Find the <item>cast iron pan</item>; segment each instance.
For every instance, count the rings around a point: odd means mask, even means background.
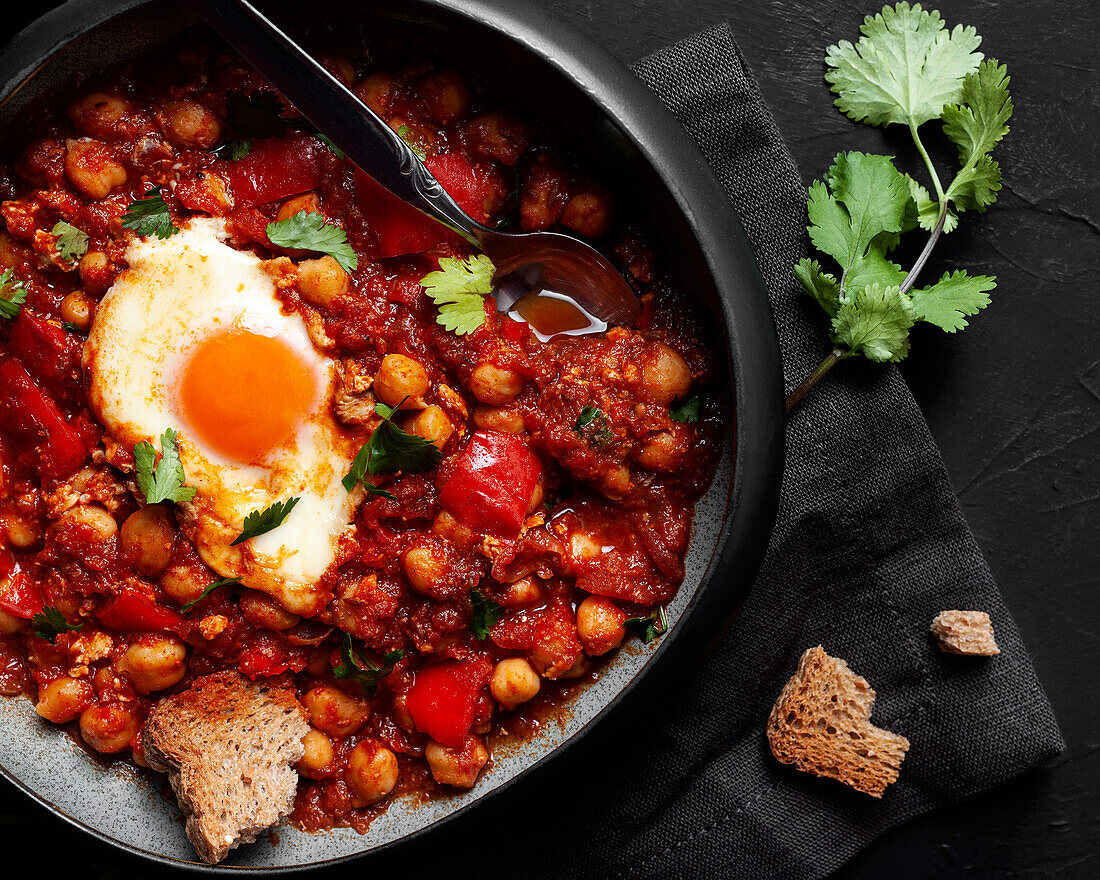
[[[641,221],[663,264],[683,289],[694,292],[713,320],[716,346],[724,347],[729,357],[729,384],[724,393],[729,425],[720,466],[711,489],[697,505],[684,585],[669,609],[670,633],[647,646],[629,642],[607,666],[600,679],[579,694],[557,724],[547,724],[531,742],[494,748],[494,763],[471,792],[422,804],[397,799],[363,836],[348,828],[310,835],[280,826],[278,846],[259,843],[235,850],[224,865],[211,869],[196,862],[175,804],[161,781],[122,763],[99,765],[61,731],[39,719],[26,699],[0,700],[0,771],[12,783],[56,815],[108,844],[162,866],[215,874],[237,873],[246,867],[282,873],[365,855],[416,839],[554,760],[568,763],[567,748],[626,698],[636,702],[696,660],[721,634],[741,604],[762,557],[774,518],[783,456],[783,394],[778,346],[765,288],[739,220],[700,152],[653,94],[605,52],[533,7],[515,0],[332,0],[310,6],[314,15],[339,21],[343,33],[384,28],[422,34],[479,59],[482,74],[506,107],[543,107],[541,124],[559,129],[558,140],[583,156],[626,202],[625,213]],[[71,0],[29,26],[0,52],[0,133],[26,108],[74,78],[165,45],[196,21],[181,0]],[[293,31],[303,25],[301,5],[272,0],[261,5],[277,22]],[[17,144],[22,134],[15,125],[10,140]]]

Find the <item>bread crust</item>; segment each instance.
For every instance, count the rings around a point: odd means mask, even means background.
[[[820,645],[806,651],[801,658],[796,672],[784,687],[769,716],[766,733],[773,754],[781,763],[794,765],[800,770],[839,781],[859,791],[880,798],[888,785],[895,781],[910,742],[904,737],[879,728],[869,722],[876,695],[866,680],[854,673],[843,660],[829,656]]]
[[[991,656],[1001,653],[995,639],[989,613],[978,611],[948,610],[940,613],[933,621],[930,628],[942,651],[955,654],[981,656]]]
[[[299,776],[292,766],[304,755],[302,740],[309,729],[305,711],[291,690],[252,682],[231,670],[196,678],[189,689],[161,700],[149,714],[141,734],[145,758],[152,768],[169,774],[169,780],[187,820],[186,832],[201,859],[210,865],[221,861],[229,851],[242,843],[249,843],[292,810]]]

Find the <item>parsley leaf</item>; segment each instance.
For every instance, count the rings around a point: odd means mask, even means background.
[[[348,242],[345,231],[339,226],[327,222],[321,213],[311,213],[303,210],[284,220],[270,223],[266,227],[268,237],[272,244],[279,247],[298,248],[324,253],[333,257],[346,272],[354,270],[358,264],[357,255]]]
[[[225,97],[228,121],[237,132],[249,138],[262,138],[277,137],[285,133],[289,127],[288,122],[282,115],[284,106],[278,95],[273,92],[254,91],[247,95],[235,90],[228,90]]]
[[[229,546],[234,546],[271,531],[282,524],[299,501],[301,497],[293,497],[283,502],[276,502],[263,510],[249,512],[244,520],[242,532]]]
[[[694,423],[700,421],[702,401],[698,396],[693,396],[684,400],[674,403],[670,407],[670,418],[676,422],[685,423]]]
[[[427,294],[439,308],[438,323],[460,336],[470,333],[482,326],[485,320],[484,295],[492,292],[496,268],[489,257],[480,254],[464,259],[443,257],[439,259],[439,270],[428,274],[420,281]]]
[[[667,615],[663,606],[659,606],[647,616],[629,618],[623,622],[623,626],[634,633],[645,643],[648,643],[668,631]]]
[[[26,300],[27,292],[21,280],[14,275],[13,269],[9,268],[0,273],[0,317],[13,320],[18,314],[21,306]]]
[[[411,130],[407,124],[403,124],[398,127],[397,132],[398,136],[407,144],[420,161],[426,160],[426,152],[422,145],[416,140]]]
[[[476,589],[470,589],[470,596],[472,611],[472,620],[471,624],[475,637],[480,640],[484,640],[493,626],[504,616],[505,610],[502,605],[489,598]]]
[[[860,29],[863,36],[855,45],[845,39],[827,49],[826,64],[829,69],[825,77],[837,95],[834,105],[853,120],[875,126],[897,123],[915,127],[940,116],[945,104],[959,102],[964,77],[976,69],[983,56],[976,51],[981,41],[974,28],[958,25],[949,33],[938,12],[923,11],[919,5],[900,2],[876,15],[867,17]]]
[[[441,450],[432,442],[417,435],[407,433],[392,422],[392,417],[399,407],[393,408],[381,403],[375,403],[375,411],[384,419],[357,454],[348,473],[342,480],[342,484],[349,493],[361,481],[370,493],[393,499],[393,495],[376,487],[364,480],[365,475],[389,474],[399,471],[417,473],[436,467],[442,459]]]
[[[167,205],[161,195],[162,187],[157,185],[148,189],[142,198],[133,202],[122,216],[122,226],[134,231],[141,237],[154,235],[159,239],[166,239],[179,232],[179,228],[174,225]]]
[[[144,495],[148,504],[159,503],[166,500],[178,503],[190,501],[196,493],[196,488],[184,486],[185,477],[183,465],[179,457],[177,441],[178,433],[172,429],[166,429],[161,438],[161,459],[155,464],[156,452],[152,444],[146,441],[136,444],[133,450],[135,465],[135,476],[139,489]]]
[[[373,693],[379,683],[391,673],[394,667],[404,656],[402,648],[387,652],[383,659],[383,664],[379,666],[365,658],[361,658],[356,655],[352,638],[346,632],[341,650],[342,662],[333,669],[333,674],[336,679],[354,681],[364,693]]]
[[[56,237],[55,247],[62,259],[68,261],[75,261],[84,255],[87,250],[89,242],[89,237],[84,231],[62,220],[57,222],[50,232]]]
[[[34,626],[34,635],[53,644],[57,636],[65,632],[82,630],[82,623],[70,624],[57,608],[46,606],[31,619]]]
[[[895,286],[884,288],[878,284],[873,284],[850,297],[843,297],[832,323],[834,341],[851,352],[861,354],[875,362],[896,362],[902,360],[909,351],[908,334],[917,317],[909,298]]]
[[[931,287],[913,291],[911,298],[913,307],[919,320],[934,324],[947,332],[953,333],[968,326],[964,316],[972,316],[990,303],[989,291],[995,287],[995,278],[988,276],[971,276],[960,269],[952,273],[948,272]]]
[[[229,141],[214,151],[217,156],[227,161],[237,161],[248,155],[252,150],[254,144],[252,140],[248,139],[241,139],[239,140]]]
[[[180,606],[180,610],[185,613],[189,611],[216,589],[225,586],[242,582],[240,577],[231,577],[217,580],[206,587],[198,597]]]

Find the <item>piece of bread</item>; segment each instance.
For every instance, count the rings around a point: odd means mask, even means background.
[[[876,727],[869,721],[876,694],[866,680],[851,671],[845,661],[828,656],[820,645],[806,651],[801,657],[797,671],[784,687],[769,717],[766,732],[773,755],[782,763],[795,765],[799,770],[834,779],[875,797],[882,797],[886,787],[895,781],[910,743],[906,738]]]
[[[1001,653],[995,641],[990,617],[986,612],[974,611],[948,610],[938,614],[931,624],[931,631],[944,652],[967,655],[990,656]]]
[[[189,689],[161,700],[151,711],[144,726],[142,740],[144,754],[151,767],[166,773],[186,818],[186,832],[201,859],[210,864],[220,862],[233,847],[250,842],[292,810],[298,777],[293,765],[302,758],[304,749],[302,741],[309,728],[304,710],[291,690],[251,682],[231,670],[196,678]]]

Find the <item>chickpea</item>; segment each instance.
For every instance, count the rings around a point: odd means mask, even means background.
[[[686,395],[690,388],[691,380],[691,371],[683,357],[666,345],[658,343],[655,350],[643,359],[641,383],[638,392],[639,396],[647,402],[666,405]]]
[[[630,469],[625,465],[619,464],[605,470],[600,477],[599,482],[600,488],[604,495],[613,499],[620,499],[629,492],[631,487]]]
[[[365,740],[356,744],[348,756],[345,780],[352,795],[352,806],[363,807],[379,802],[392,792],[398,781],[399,769],[396,757],[391,750],[373,741]]]
[[[477,536],[471,529],[460,523],[447,511],[441,510],[437,515],[431,527],[432,532],[444,538],[459,547],[468,548],[475,543]]]
[[[444,410],[438,406],[432,405],[424,409],[413,418],[407,429],[411,433],[428,440],[441,449],[454,432],[454,427]]]
[[[125,167],[103,143],[89,138],[66,141],[65,173],[74,187],[84,195],[94,200],[105,198],[116,187],[123,185],[127,180],[127,173]]]
[[[60,527],[67,530],[71,529],[82,531],[89,540],[102,543],[113,540],[118,533],[118,527],[114,519],[106,509],[97,505],[90,504],[76,506],[63,513],[58,523]]]
[[[487,362],[482,362],[473,370],[470,380],[470,389],[476,398],[483,403],[498,406],[513,402],[523,388],[523,378],[511,369],[499,367]]]
[[[543,590],[539,581],[534,576],[526,576],[508,585],[501,602],[505,607],[514,608],[529,606],[541,603],[544,598]]]
[[[400,354],[390,354],[384,357],[373,382],[373,388],[377,397],[389,406],[396,407],[407,397],[414,403],[420,403],[429,386],[429,378],[426,370],[417,360]]]
[[[282,631],[292,628],[301,620],[300,616],[287,611],[270,596],[262,592],[251,590],[243,590],[240,595],[239,604],[240,609],[246,621],[259,628],[274,631]]]
[[[310,214],[321,213],[321,207],[320,200],[316,193],[310,192],[292,197],[283,202],[278,211],[277,220],[285,220],[303,211]]]
[[[76,290],[63,298],[59,310],[61,319],[75,325],[82,331],[87,331],[91,325],[93,314],[97,303],[82,290]]]
[[[85,134],[104,141],[121,140],[119,129],[125,118],[132,110],[132,103],[118,94],[107,92],[93,92],[74,102],[68,107],[68,115],[73,124]]]
[[[355,69],[351,62],[346,58],[341,56],[337,56],[325,59],[325,67],[331,71],[341,82],[344,85],[349,87],[355,82]]]
[[[125,750],[141,729],[142,720],[138,707],[130,703],[111,702],[94,704],[81,713],[79,719],[80,732],[85,742],[92,748],[102,753],[116,753]]]
[[[302,703],[310,714],[311,723],[322,732],[338,737],[346,736],[354,732],[367,721],[371,713],[371,706],[369,700],[354,697],[332,686],[320,685],[313,688],[303,696]]]
[[[541,680],[537,672],[527,659],[518,657],[500,660],[494,668],[490,681],[490,690],[496,700],[506,709],[513,709],[520,704],[531,700],[539,692]]]
[[[677,470],[682,463],[684,448],[674,433],[665,431],[651,433],[637,450],[634,455],[636,460],[642,467],[655,472],[671,472]]]
[[[381,116],[386,115],[396,96],[396,83],[392,75],[384,72],[377,72],[372,74],[355,87],[354,92],[364,103]]]
[[[529,138],[525,129],[519,121],[503,113],[489,112],[476,115],[465,127],[468,141],[472,149],[483,158],[495,160],[509,166],[514,166],[529,144]]]
[[[446,542],[429,536],[420,539],[405,551],[403,562],[403,566],[411,587],[419,593],[436,599],[444,598],[451,592],[454,585],[447,552],[448,546]]]
[[[619,646],[625,637],[624,622],[628,616],[611,600],[601,596],[590,595],[581,602],[577,609],[576,615],[578,634],[585,652],[590,656],[599,656]]]
[[[182,605],[197,599],[209,584],[218,579],[216,574],[203,567],[194,567],[182,564],[170,566],[162,575],[160,579],[161,586],[170,598]]]
[[[471,91],[469,83],[463,75],[453,70],[444,70],[424,76],[421,81],[421,89],[425,110],[432,119],[442,125],[450,124],[468,113],[471,102]]]
[[[594,239],[603,236],[610,229],[612,217],[609,195],[601,191],[580,192],[571,198],[564,207],[561,218],[563,224],[581,235]]]
[[[522,416],[517,410],[479,405],[475,407],[472,417],[475,427],[485,430],[496,430],[506,433],[517,434],[525,431],[525,424]]]
[[[146,694],[165,689],[178,683],[186,674],[187,645],[176,636],[148,633],[138,637],[115,663],[115,669],[126,676],[137,691]]]
[[[333,761],[335,753],[331,739],[324,733],[312,727],[303,738],[304,753],[297,765],[298,772],[305,776],[315,779],[322,777]]]
[[[13,635],[19,632],[22,627],[22,620],[0,608],[0,636],[4,637]]]
[[[30,548],[38,544],[43,539],[42,531],[38,521],[29,517],[17,515],[11,515],[4,522],[4,533],[10,546],[22,549]]]
[[[78,269],[81,280],[87,289],[101,292],[106,290],[113,282],[114,273],[107,255],[101,251],[89,251],[79,260]]]
[[[167,102],[163,107],[160,116],[163,129],[168,140],[177,146],[205,150],[212,148],[220,141],[222,132],[221,121],[215,113],[202,104],[192,100],[175,100]]]
[[[461,788],[469,788],[473,786],[480,772],[488,761],[489,754],[482,740],[476,736],[469,736],[461,749],[452,749],[430,740],[425,747],[424,755],[434,779],[439,783]]]
[[[86,679],[78,679],[62,675],[50,682],[39,690],[36,712],[42,717],[52,722],[60,724],[69,722],[77,718],[93,700],[94,694],[91,684]]]
[[[174,518],[163,504],[151,504],[130,515],[123,524],[120,533],[121,550],[133,563],[137,571],[145,576],[156,577],[163,573],[169,565],[176,534]]]
[[[346,295],[350,288],[350,276],[333,257],[327,255],[318,259],[301,261],[298,265],[299,276],[298,287],[303,299],[312,305],[330,310],[337,299]]]

